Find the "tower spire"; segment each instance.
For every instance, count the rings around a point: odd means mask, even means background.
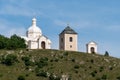
[[[35,28],[36,24],[36,18],[33,18],[32,21],[32,26],[34,26]]]

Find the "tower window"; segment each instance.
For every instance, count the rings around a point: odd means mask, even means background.
[[[70,45],[70,48],[72,48],[72,45]]]
[[[71,38],[70,36],[69,41],[72,42],[73,40],[72,36]]]

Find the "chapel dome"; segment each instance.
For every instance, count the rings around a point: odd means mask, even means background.
[[[36,25],[36,18],[33,18],[32,21],[32,27],[31,25],[28,29],[28,33],[38,33],[42,34],[42,32],[40,28]]]

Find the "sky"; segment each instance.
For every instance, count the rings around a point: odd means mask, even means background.
[[[107,50],[111,56],[120,58],[120,36],[119,38],[120,32],[120,0],[0,0],[0,34],[1,34],[8,37],[14,34],[16,34],[20,36],[25,36],[26,34],[27,29],[31,26],[32,22],[32,18],[35,17],[37,20],[37,26],[41,29],[43,34],[47,36],[52,42],[52,49],[58,49],[59,47],[59,34],[67,25],[67,24],[78,33],[78,50],[81,52],[86,52],[86,44],[91,41],[95,41],[98,45],[98,50],[99,54],[104,54]]]

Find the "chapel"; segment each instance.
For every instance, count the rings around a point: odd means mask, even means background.
[[[97,53],[97,43],[93,41],[90,41],[87,45],[86,43],[86,47],[87,53],[91,53],[89,54],[93,53]]]
[[[47,38],[47,37],[42,34],[42,30],[37,26],[36,22],[36,18],[33,18],[32,20],[32,24],[28,29],[26,33],[26,36],[23,37],[25,40],[28,47],[28,49],[51,49],[51,40]]]

